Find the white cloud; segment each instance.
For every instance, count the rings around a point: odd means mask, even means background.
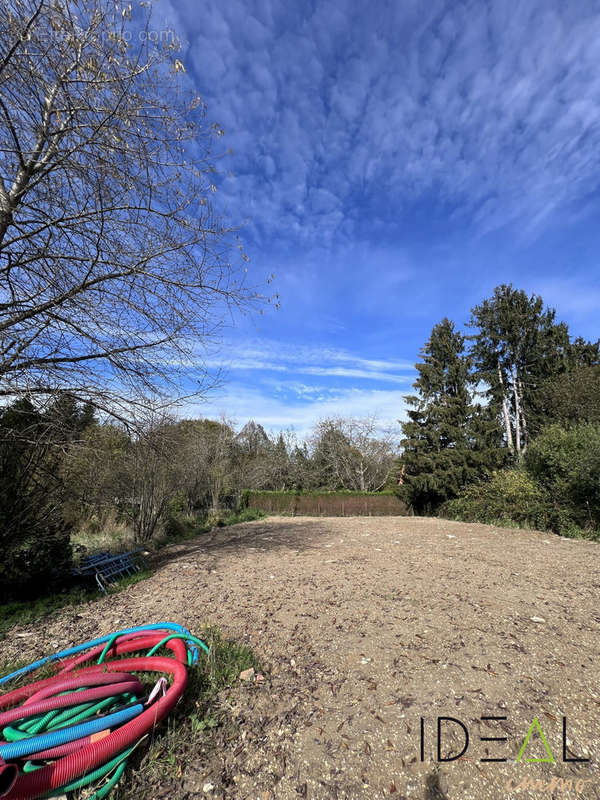
[[[414,364],[404,361],[366,358],[344,349],[291,344],[264,339],[253,341],[238,342],[230,340],[223,346],[221,354],[214,354],[205,358],[205,363],[210,367],[222,367],[228,371],[270,371],[302,375],[328,376],[342,378],[353,378],[378,382],[408,384],[413,380]]]
[[[400,360],[366,356],[341,348],[298,345],[266,339],[239,341],[229,340],[220,352],[229,354],[226,359],[214,354],[208,356],[208,366],[224,366],[226,382],[222,387],[211,392],[205,402],[187,404],[179,411],[181,416],[227,416],[241,425],[252,418],[268,429],[280,430],[292,427],[300,437],[305,437],[318,419],[333,416],[355,417],[376,416],[381,428],[394,428],[400,436],[398,421],[404,413],[404,395],[409,392],[415,375],[413,364]]]
[[[600,307],[600,283],[598,279],[591,285],[577,275],[572,275],[568,278],[547,280],[538,292],[549,306],[559,308],[562,314],[567,314],[575,318],[590,316],[590,320],[592,324],[592,330],[589,335],[597,338],[598,334],[597,317],[597,312]]]
[[[404,418],[405,406],[402,391],[353,389],[340,390],[333,396],[310,399],[305,396],[296,400],[282,399],[259,389],[232,383],[223,392],[214,394],[206,403],[194,403],[183,406],[178,412],[180,417],[195,417],[202,416],[216,418],[223,415],[241,425],[252,419],[267,429],[277,431],[292,428],[301,439],[307,436],[317,420],[331,416],[354,417],[376,417],[381,428],[391,428],[400,439],[400,428],[398,420]]]

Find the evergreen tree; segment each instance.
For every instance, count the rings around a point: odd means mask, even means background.
[[[89,402],[84,403],[80,401],[71,393],[67,391],[57,391],[52,398],[45,416],[45,420],[52,433],[54,439],[61,442],[64,448],[69,443],[80,439],[84,430],[96,422],[94,405]]]
[[[409,408],[407,421],[401,426],[405,437],[401,444],[404,450],[401,460],[402,492],[406,501],[418,512],[430,512],[446,500],[455,497],[462,487],[485,474],[500,463],[500,433],[495,416],[490,410],[475,403],[468,361],[464,353],[465,338],[454,328],[454,323],[446,318],[434,327],[428,341],[420,354],[423,362],[416,365],[419,376],[413,385],[419,394],[406,397]]]
[[[566,428],[578,423],[589,423],[600,424],[600,365],[598,366],[577,366],[546,382],[541,386],[539,402],[544,413],[540,421],[540,428],[556,423]]]
[[[570,345],[568,362],[569,370],[580,369],[600,366],[600,340],[593,342],[589,342],[578,336]]]

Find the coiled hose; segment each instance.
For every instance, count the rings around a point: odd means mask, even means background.
[[[125,770],[127,760],[135,748],[174,707],[184,693],[187,683],[187,668],[198,660],[198,647],[208,654],[209,646],[181,626],[169,622],[126,629],[57,653],[35,662],[0,679],[0,686],[29,674],[44,666],[56,667],[56,675],[26,684],[0,696],[0,797],[12,800],[57,796],[105,780],[89,800],[100,800],[108,795]],[[154,688],[150,692],[139,677],[151,672]],[[172,657],[155,655],[163,646],[172,651]],[[162,676],[156,681],[156,672]]]

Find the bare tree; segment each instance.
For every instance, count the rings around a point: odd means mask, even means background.
[[[208,373],[203,365],[202,346],[232,308],[257,298],[243,283],[243,270],[230,262],[232,231],[212,213],[210,200],[214,187],[213,146],[223,131],[216,125],[209,125],[201,98],[185,90],[184,66],[177,56],[179,47],[171,31],[152,32],[147,2],[133,7],[118,0],[5,0],[0,6],[0,396],[42,395],[66,388],[117,415],[134,400],[148,394],[164,398],[198,391]]]
[[[235,432],[232,422],[223,417],[219,420],[201,419],[181,421],[178,426],[181,438],[181,444],[178,456],[178,462],[185,477],[183,481],[193,505],[210,504],[210,510],[215,512],[219,510],[224,496],[233,492],[241,491],[239,461],[239,447],[235,439]]]
[[[166,518],[170,502],[181,488],[182,469],[178,456],[181,439],[179,427],[175,421],[165,416],[152,414],[142,423],[138,421],[137,426],[138,434],[130,450],[129,469],[129,483],[132,494],[129,501],[134,510],[134,526],[136,541],[146,542],[152,539],[161,524]]]
[[[112,514],[118,514],[119,509],[127,508],[133,494],[132,484],[134,471],[131,466],[135,461],[131,439],[123,428],[116,424],[90,424],[77,440],[71,442],[63,458],[60,473],[67,495],[64,511],[68,519],[76,526],[94,515],[102,521]]]
[[[335,489],[341,488],[362,491],[378,491],[385,485],[392,471],[397,453],[397,449],[389,432],[380,431],[374,418],[346,418],[338,417],[320,420],[317,424],[310,441],[312,452],[312,461],[320,485]]]
[[[267,434],[263,427],[251,419],[236,436],[239,453],[240,481],[245,489],[261,489],[285,491],[295,486],[295,476],[293,472],[293,454],[298,445],[297,438],[293,430],[286,430],[275,433]]]

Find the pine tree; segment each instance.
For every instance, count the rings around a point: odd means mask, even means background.
[[[454,323],[446,318],[434,327],[427,343],[420,353],[423,362],[416,365],[419,376],[413,385],[418,394],[407,397],[409,419],[402,426],[405,439],[401,443],[404,450],[401,460],[402,492],[407,502],[418,512],[430,512],[446,500],[454,497],[468,483],[480,477],[499,464],[502,455],[499,450],[500,434],[495,415],[487,408],[483,408],[474,402],[474,392],[467,359],[464,353],[465,338],[454,327]]]

